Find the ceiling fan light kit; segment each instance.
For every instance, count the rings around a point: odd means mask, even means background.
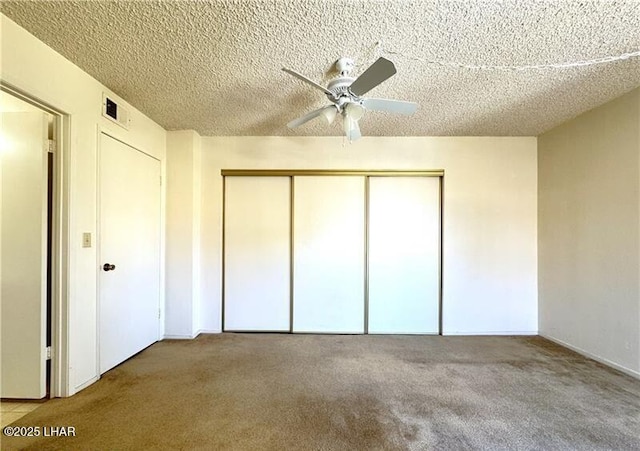
[[[339,75],[328,83],[326,88],[304,76],[290,69],[284,68],[282,70],[323,92],[332,105],[315,110],[286,124],[290,128],[296,128],[322,115],[330,125],[338,114],[342,115],[343,129],[346,137],[351,141],[355,141],[361,137],[359,122],[366,110],[379,111],[408,115],[414,113],[417,109],[418,104],[411,102],[383,99],[362,98],[362,96],[392,76],[396,74],[396,68],[392,62],[382,57],[379,58],[357,78],[350,76],[355,66],[354,62],[351,58],[342,57],[334,64]]]

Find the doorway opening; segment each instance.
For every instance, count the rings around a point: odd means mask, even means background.
[[[65,162],[62,151],[62,143],[67,134],[65,115],[25,95],[15,88],[2,83],[0,87],[0,112],[3,132],[0,138],[0,218],[0,274],[2,337],[2,384],[0,396],[4,400],[24,399],[39,400],[67,395],[66,334],[66,283],[62,276],[66,267],[66,242],[64,238],[67,226],[63,213],[64,184],[62,179]]]

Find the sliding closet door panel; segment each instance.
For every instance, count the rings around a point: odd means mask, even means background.
[[[437,334],[439,327],[439,248],[440,234],[439,177],[371,177],[369,196],[369,306],[368,333]]]
[[[295,332],[343,333],[364,333],[364,177],[346,176],[301,176],[294,179],[294,283],[293,328]]]
[[[290,177],[225,177],[225,213],[224,236],[225,240],[224,265],[224,328],[229,331],[288,331],[290,326]]]

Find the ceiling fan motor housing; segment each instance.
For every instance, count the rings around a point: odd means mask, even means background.
[[[327,94],[327,98],[334,103],[338,103],[340,98],[347,97],[353,100],[358,100],[358,98],[351,93],[348,88],[353,82],[356,78],[345,76],[340,76],[330,81],[327,87],[327,89],[333,93],[334,97],[333,98]]]
[[[341,76],[345,76],[350,74],[353,70],[355,66],[354,60],[346,57],[342,57],[337,61],[335,65],[336,69],[340,74]]]

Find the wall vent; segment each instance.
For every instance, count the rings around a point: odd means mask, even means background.
[[[103,93],[102,112],[103,117],[119,125],[128,130],[130,125],[130,115],[128,109],[119,104],[105,93]]]

